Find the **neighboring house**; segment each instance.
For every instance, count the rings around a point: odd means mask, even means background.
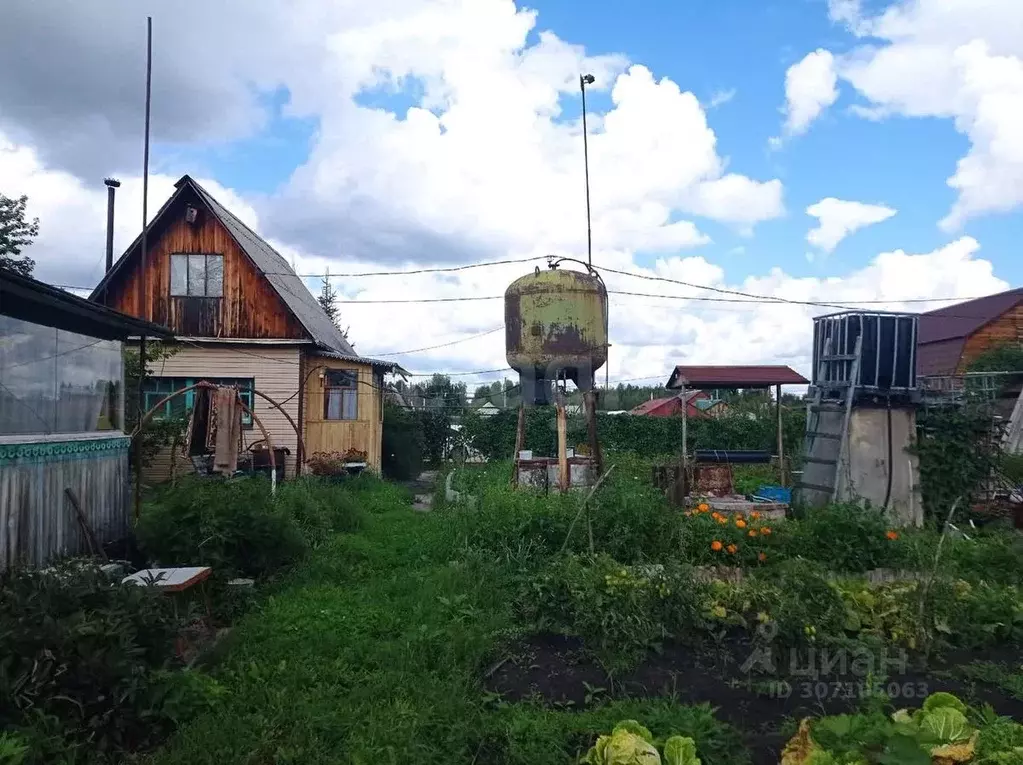
[[[145,403],[152,406],[169,393],[201,380],[238,386],[243,399],[268,430],[275,447],[288,448],[287,474],[294,475],[299,443],[293,421],[301,435],[306,457],[320,451],[365,450],[370,468],[379,470],[381,464],[383,375],[397,367],[394,363],[361,357],[344,338],[285,259],[187,174],[176,183],[174,193],[152,220],[147,236],[144,290],[140,305],[141,237],[132,244],[100,282],[91,297],[128,314],[167,325],[177,336],[176,353],[158,365],[145,392]],[[160,416],[188,413],[194,399],[191,393],[166,404]],[[243,421],[245,446],[263,440],[259,429],[246,417]],[[170,464],[169,453],[154,463],[148,478],[166,477]],[[255,393],[268,395],[280,408]]]
[[[678,394],[669,397],[652,399],[632,409],[629,414],[656,417],[666,417],[682,415],[682,398]],[[691,418],[702,418],[717,416],[715,407],[719,405],[723,406],[723,402],[712,399],[706,392],[698,390],[686,391],[687,406],[686,415]]]
[[[949,376],[962,373],[969,364],[986,350],[1004,344],[1023,345],[1023,287],[920,314],[916,353],[917,376]]]
[[[488,401],[474,410],[477,415],[487,417],[497,415],[501,410],[494,404]]]
[[[40,565],[59,555],[89,552],[87,539],[66,491],[72,492],[84,518],[100,544],[122,539],[129,532],[129,438],[124,431],[123,341],[130,336],[172,338],[167,328],[139,321],[30,278],[0,268],[0,572],[15,563]]]

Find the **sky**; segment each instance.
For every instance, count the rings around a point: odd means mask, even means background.
[[[29,214],[40,218],[40,236],[30,251],[42,280],[85,290],[101,279],[104,258],[105,176],[118,177],[116,247],[123,250],[140,230],[146,14],[154,17],[150,214],[166,200],[180,175],[190,174],[283,253],[301,275],[329,273],[357,351],[394,358],[410,371],[455,373],[471,387],[501,376],[504,363],[503,289],[549,254],[585,259],[587,249],[580,73],[594,75],[586,95],[594,265],[663,280],[604,273],[610,291],[610,381],[664,382],[675,364],[787,364],[809,375],[812,317],[842,306],[919,311],[1023,285],[1023,20],[1019,0],[738,0],[624,3],[540,0],[528,6],[507,0],[262,0],[239,11],[231,0],[205,0],[201,9],[142,0],[108,0],[101,15],[89,2],[38,0],[10,5],[0,32],[0,194],[29,197]],[[465,271],[361,277],[352,274],[456,266],[497,260],[520,262]],[[738,302],[728,290],[773,298],[774,302]],[[465,297],[493,299],[405,303],[370,302]]]

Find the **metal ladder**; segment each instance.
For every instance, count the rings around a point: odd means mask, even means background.
[[[857,337],[853,354],[831,355],[831,338],[826,339],[819,361],[814,396],[807,406],[807,423],[804,444],[804,478],[808,471],[815,480],[802,480],[795,486],[801,495],[806,490],[813,493],[826,494],[831,502],[837,501],[840,484],[839,469],[845,461],[852,408],[855,397],[861,362],[862,339],[862,335]],[[843,412],[841,427],[838,432],[821,424],[824,412]],[[849,380],[834,379],[834,375],[829,374],[833,364],[851,362]],[[836,389],[842,391],[838,400],[825,400],[825,394]]]

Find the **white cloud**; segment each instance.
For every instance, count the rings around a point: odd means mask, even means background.
[[[724,90],[718,90],[713,92],[705,107],[708,111],[719,107],[733,100],[737,93],[735,88]]]
[[[832,252],[843,239],[858,230],[870,225],[877,224],[894,216],[897,211],[884,205],[872,204],[837,199],[829,196],[806,208],[806,214],[818,219],[819,225],[809,231],[806,238],[809,243],[827,253]]]
[[[1013,0],[943,0],[901,0],[876,17],[864,17],[857,2],[831,0],[831,18],[846,24],[856,34],[872,40],[839,60],[839,76],[851,83],[870,105],[857,107],[857,113],[875,120],[894,115],[947,118],[970,140],[970,150],[958,162],[947,182],[959,195],[949,212],[940,222],[943,229],[953,231],[975,216],[1017,209],[1023,202],[1023,36],[1023,4]]]
[[[674,363],[784,363],[809,373],[811,316],[834,309],[799,305],[716,302],[665,299],[611,294],[610,313],[611,348],[609,373],[612,380],[664,375]],[[991,263],[978,257],[979,244],[967,236],[928,254],[883,253],[862,269],[823,278],[794,277],[775,267],[741,280],[729,280],[723,267],[702,255],[663,255],[651,266],[643,265],[631,251],[597,246],[593,261],[601,266],[786,299],[827,302],[890,301],[873,307],[895,310],[919,310],[934,304],[899,303],[904,299],[972,297],[1005,289],[1009,285],[994,276]],[[333,283],[342,295],[341,313],[358,350],[369,355],[431,346],[503,326],[503,291],[510,282],[531,270],[531,264],[511,264],[458,272],[357,278],[334,277]],[[41,216],[42,236],[28,252],[39,260],[38,275],[55,282],[87,285],[96,281],[102,271],[105,191],[101,184],[88,188],[68,174],[45,169],[29,150],[6,146],[0,153],[0,177],[12,179],[30,195],[31,214]],[[407,368],[416,372],[498,369],[505,366],[503,342],[498,332],[444,348],[397,358]],[[291,240],[270,240],[303,273],[380,271],[374,260],[312,254]],[[609,290],[692,297],[726,297],[705,290],[605,273]],[[139,178],[127,177],[119,193],[117,213],[118,248],[125,247],[138,230]],[[245,197],[204,178],[206,188],[264,235],[261,216]],[[468,296],[499,298],[452,303],[353,303],[348,301],[394,300]],[[150,208],[155,211],[171,192],[173,177],[154,175]],[[540,243],[507,254],[542,257],[548,249]],[[466,376],[470,385],[502,375]],[[309,279],[307,285],[318,290],[318,281]]]
[[[278,86],[288,89],[287,114],[315,119],[317,127],[308,158],[276,195],[243,195],[201,178],[212,193],[271,240],[304,273],[372,271],[409,265],[543,255],[552,251],[580,257],[586,250],[581,124],[575,118],[579,71],[592,71],[611,106],[591,110],[590,144],[595,264],[702,284],[798,299],[833,302],[914,297],[969,297],[1006,288],[967,237],[929,254],[885,253],[861,270],[825,278],[798,278],[764,265],[762,274],[737,281],[707,254],[678,252],[709,242],[700,215],[743,230],[784,214],[782,183],[747,176],[730,163],[695,95],[620,55],[595,55],[546,31],[531,42],[537,15],[506,0],[393,0],[388,4],[267,1],[235,27],[231,3],[209,0],[202,35],[192,33],[193,18],[156,5],[157,48],[177,57],[159,64],[154,82],[162,103],[176,103],[196,92],[231,106],[230,133],[243,133],[260,122],[261,96]],[[30,251],[44,280],[89,286],[102,271],[105,194],[101,174],[123,168],[117,215],[117,248],[122,250],[139,230],[140,186],[102,141],[94,147],[100,171],[73,163],[54,122],[75,127],[98,120],[137,155],[139,121],[103,117],[117,85],[74,99],[39,85],[24,110],[4,110],[0,143],[0,192],[30,195],[30,213],[41,218],[41,236]],[[793,305],[685,301],[613,295],[611,305],[611,379],[663,375],[673,363],[789,363],[808,372],[810,318],[817,308]],[[75,48],[60,61],[79,83],[104,83],[104,69],[138,61],[136,34],[149,8],[126,0],[103,21],[119,25],[117,35],[80,34],[81,15],[60,14],[73,3],[36,0],[38,25],[17,27],[12,34],[35,41],[0,76],[12,79],[43,68],[42,84],[53,83],[52,52],[69,34],[92,55]],[[342,315],[360,351],[369,354],[427,346],[490,330],[504,322],[501,299],[429,304],[342,303]],[[334,280],[347,301],[497,296],[530,265],[512,265],[453,273]],[[500,333],[399,359],[414,371],[491,369],[505,366]],[[692,297],[715,293],[608,274],[610,289]],[[183,119],[169,138],[176,150],[208,149],[224,138],[205,123],[192,131]],[[833,99],[826,87],[809,88],[789,119],[812,121]],[[150,211],[156,212],[177,178],[162,161],[151,179]],[[228,29],[235,30],[195,67],[180,67],[194,49]],[[207,89],[195,82],[216,66],[226,67]],[[637,252],[652,252],[660,259],[650,268]],[[817,85],[829,82],[820,55]]]
[[[783,136],[790,137],[805,133],[816,119],[837,100],[838,94],[834,55],[825,49],[817,49],[789,68],[786,72],[785,85],[786,105],[785,109],[786,119],[783,128]],[[780,139],[776,139],[771,143],[776,146],[780,143]]]

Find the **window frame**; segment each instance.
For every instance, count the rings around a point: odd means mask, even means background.
[[[197,253],[175,252],[170,254],[170,275],[168,288],[170,297],[175,298],[193,298],[222,299],[224,290],[224,253]],[[203,293],[192,292],[191,273],[192,258],[203,257]],[[219,269],[220,277],[218,294],[210,294],[210,268],[211,258],[215,262],[219,262]],[[184,292],[176,292],[174,279],[175,269],[175,262],[180,263],[183,259],[184,265]]]
[[[359,420],[359,403],[358,398],[359,370],[350,368],[326,368],[324,372],[323,385],[323,420],[330,422],[351,422]],[[330,409],[331,395],[336,392],[340,392],[341,399],[339,409],[340,417],[330,417]],[[345,398],[346,394],[354,396],[354,416],[346,417]],[[339,376],[348,376],[348,381],[343,384],[331,384],[331,374]]]
[[[187,377],[165,376],[152,376],[146,378],[142,393],[146,412],[161,399],[182,388],[191,386],[201,382],[207,382],[220,386],[232,386],[238,388],[239,396],[248,408],[249,412],[242,412],[241,419],[243,429],[250,430],[254,428],[254,421],[249,413],[254,411],[255,397],[255,378],[241,378],[194,376]],[[164,403],[163,411],[154,412],[153,420],[165,420],[172,416],[188,417],[193,409],[197,391],[193,389],[188,391],[181,396]]]

